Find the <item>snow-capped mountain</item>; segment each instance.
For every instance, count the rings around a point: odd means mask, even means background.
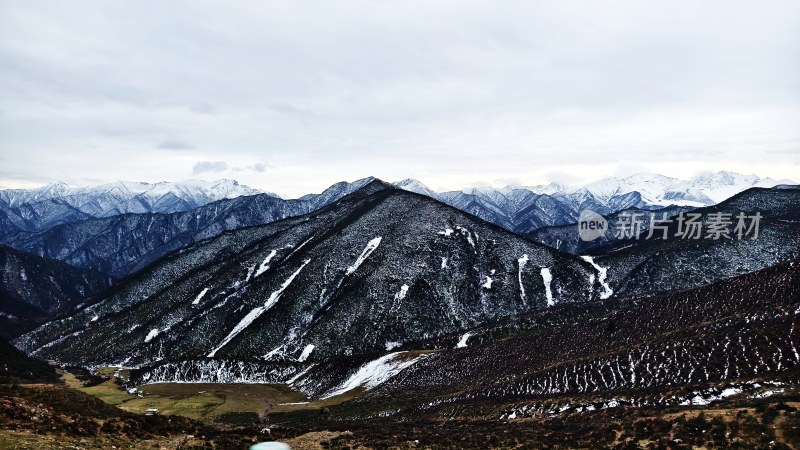
[[[752,187],[764,187],[768,188],[783,184],[795,184],[789,180],[776,180],[769,178],[762,179],[754,175],[743,175],[731,172],[721,171],[716,173],[702,174],[694,177],[689,180],[682,180],[655,174],[643,173],[620,179],[616,178],[609,178],[597,181],[578,189],[590,192],[598,199],[607,199],[617,195],[634,192],[638,192],[644,202],[650,205],[667,206],[671,205],[701,207],[718,203],[736,194]]]
[[[99,271],[120,279],[167,254],[202,240],[211,238],[223,232],[249,226],[260,225],[311,212],[371,182],[371,177],[351,183],[337,183],[319,194],[307,195],[300,199],[286,200],[267,194],[250,195],[217,201],[190,210],[170,213],[130,213],[86,220],[82,218],[41,230],[27,231],[14,226],[10,221],[2,222],[3,217],[8,218],[8,211],[0,211],[0,241],[10,246],[48,258],[60,260],[77,267]]]
[[[570,225],[576,222],[581,210],[588,209],[604,215],[631,208],[650,210],[673,206],[697,207],[710,206],[752,187],[772,187],[784,184],[797,184],[790,180],[777,180],[722,171],[715,173],[699,175],[689,180],[682,180],[655,174],[642,173],[624,178],[605,178],[583,186],[569,186],[557,183],[538,186],[526,186],[512,185],[500,188],[485,186],[438,193],[433,191],[418,180],[408,179],[395,183],[397,187],[430,196],[517,233],[527,235],[541,227]]]
[[[375,177],[366,177],[352,182],[341,181],[332,185],[319,194],[308,194],[297,199],[300,201],[308,204],[308,212],[327,205],[375,181]]]
[[[375,180],[350,195],[311,214],[229,232],[166,257],[118,285],[112,295],[63,320],[54,321],[19,339],[17,344],[39,356],[83,364],[104,361],[134,365],[151,364],[163,359],[192,360],[211,358],[245,361],[266,360],[300,362],[386,351],[400,345],[462,330],[494,319],[536,309],[600,297],[606,288],[592,264],[527,240],[432,199]]]
[[[258,194],[263,192],[240,184],[234,180],[222,179],[214,181],[190,180],[174,182],[162,182],[154,183],[121,181],[90,187],[73,187],[60,182],[33,189],[14,189],[0,190],[0,201],[10,207],[46,200],[61,199],[78,208],[88,208],[87,213],[98,216],[107,216],[115,213],[113,208],[126,205],[134,199],[145,201],[149,204],[155,204],[167,198],[174,197],[185,202],[198,206],[222,199]],[[122,210],[116,212],[145,212],[141,211]],[[146,204],[131,203],[141,208]]]
[[[401,181],[393,183],[396,187],[404,190],[417,193],[438,199],[439,194],[435,192],[419,181],[411,178],[408,178]]]
[[[72,187],[61,182],[34,189],[18,189],[0,190],[0,207],[22,230],[43,229],[58,223],[66,223],[90,217],[107,217],[128,213],[146,213],[150,212],[169,213],[190,210],[220,200],[264,193],[240,184],[236,181],[223,179],[215,181],[187,180],[188,181],[150,183],[121,181],[93,187]]]
[[[668,223],[667,238],[617,240],[607,246],[594,249],[590,252],[598,263],[608,268],[609,282],[616,294],[630,296],[650,295],[655,293],[688,288],[716,282],[723,279],[769,267],[785,261],[800,258],[800,189],[773,189],[753,188],[736,195],[716,205],[696,209],[692,212],[700,215],[704,226],[701,239],[677,237],[679,224],[676,220]],[[725,214],[732,218],[729,238],[710,239],[707,234],[712,215],[719,213]],[[760,215],[757,238],[754,233],[740,239],[732,232],[737,223],[735,218],[740,212],[748,216]]]

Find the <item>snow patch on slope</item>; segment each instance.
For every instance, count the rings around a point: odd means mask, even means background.
[[[299,362],[303,362],[306,361],[315,348],[315,345],[311,344],[308,344],[304,349],[299,358],[298,359]]]
[[[406,358],[402,356],[407,352],[394,352],[367,363],[360,367],[356,373],[351,376],[344,382],[324,395],[321,399],[325,399],[342,394],[360,386],[368,390],[378,386],[425,357],[424,355],[411,358]]]
[[[207,293],[210,290],[208,289],[210,288],[206,287],[198,294],[194,300],[193,299],[192,305],[198,305],[201,300]]]
[[[580,257],[586,261],[590,264],[597,270],[599,275],[598,280],[603,288],[603,292],[599,295],[601,299],[606,299],[613,295],[613,291],[610,286],[606,281],[607,273],[608,268],[602,267],[595,262],[591,256],[584,255]]]
[[[147,343],[151,341],[153,339],[159,334],[159,330],[156,328],[152,329],[151,329],[147,336],[145,338],[144,342]]]
[[[400,289],[395,295],[395,301],[401,300],[405,298],[409,289],[409,287],[407,284],[403,284]]]
[[[214,357],[217,351],[229,343],[234,338],[265,312],[271,308],[281,297],[286,288],[290,285],[295,278],[311,260],[307,258],[303,263],[281,286],[281,287],[272,293],[263,306],[256,307],[252,310],[241,320],[221,343],[213,350],[208,355],[208,357]]]
[[[456,226],[456,229],[464,236],[465,236],[468,242],[474,250],[476,246],[476,242],[473,238],[473,233],[469,230],[465,228],[460,226]],[[477,234],[475,237],[477,238]]]
[[[265,272],[270,268],[269,264],[272,259],[276,256],[277,252],[276,250],[271,250],[270,254],[269,254],[259,266],[255,274],[255,277],[257,277]]]
[[[520,296],[523,302],[527,302],[527,297],[523,283],[522,278],[522,271],[525,266],[529,260],[528,254],[524,254],[522,257],[518,258],[518,279],[520,291]]]
[[[358,268],[375,250],[382,241],[382,237],[379,236],[369,241],[367,245],[358,258],[352,265],[347,268],[346,274],[349,275],[355,272]]]
[[[467,343],[468,339],[473,335],[469,332],[468,332],[463,335],[462,335],[455,348],[463,348],[467,347]]]
[[[547,306],[553,306],[555,305],[551,288],[552,276],[550,269],[545,267],[546,268],[541,268],[540,272],[542,277],[545,289],[545,293],[547,302]]]

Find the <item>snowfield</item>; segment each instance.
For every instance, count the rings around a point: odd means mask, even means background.
[[[354,374],[341,384],[321,397],[322,400],[342,394],[358,387],[362,387],[368,390],[378,386],[425,357],[425,354],[411,358],[404,357],[407,352],[394,352],[386,355],[365,364]]]

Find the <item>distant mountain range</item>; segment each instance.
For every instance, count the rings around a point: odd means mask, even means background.
[[[772,187],[785,184],[797,184],[789,180],[762,179],[754,175],[744,175],[723,171],[697,176],[687,181],[654,174],[639,174],[624,178],[607,178],[582,186],[568,186],[556,183],[539,186],[507,186],[500,189],[485,187],[438,193],[433,191],[417,180],[409,179],[396,183],[398,187],[430,196],[522,235],[528,235],[541,227],[561,226],[576,223],[581,211],[588,209],[602,215],[611,214],[625,209],[636,208],[646,210],[654,210],[672,206],[699,207],[712,205],[752,187]]]
[[[227,230],[262,224],[308,213],[333,202],[373,181],[372,177],[350,182],[338,182],[319,194],[309,194],[298,199],[284,200],[272,194],[262,193],[232,181],[167,183],[114,183],[92,188],[71,188],[59,183],[38,189],[0,191],[0,242],[15,248],[120,278],[142,268],[164,255]],[[754,186],[772,186],[783,182],[727,172],[721,172],[684,181],[655,175],[644,174],[622,179],[609,178],[577,189],[557,184],[531,187],[511,186],[501,189],[483,188],[437,193],[415,180],[408,179],[395,183],[395,187],[429,196],[516,233],[552,245],[547,236],[539,238],[533,233],[544,227],[561,227],[574,224],[582,210],[589,209],[604,215],[628,209],[655,210],[672,203],[689,207],[713,204],[715,200]],[[556,247],[568,251],[578,251],[579,243],[563,247],[555,238]]]
[[[582,186],[568,186],[556,183],[539,186],[508,186],[499,189],[490,187],[470,188],[459,191],[435,192],[416,179],[407,179],[393,184],[398,187],[432,197],[511,230],[526,232],[542,226],[566,225],[573,219],[577,208],[594,208],[599,214],[609,213],[632,207],[653,209],[672,205],[698,207],[712,205],[750,187],[772,187],[782,184],[796,184],[789,180],[762,179],[754,175],[743,175],[730,172],[719,172],[698,176],[686,181],[655,174],[639,174],[624,178],[607,178]],[[4,221],[23,231],[42,230],[63,223],[133,213],[170,213],[188,211],[216,201],[260,194],[276,198],[281,197],[242,185],[231,179],[213,181],[192,180],[170,183],[116,182],[93,187],[72,187],[62,183],[51,184],[40,188],[0,190],[0,211],[5,211]],[[369,177],[352,183],[338,182],[320,194],[309,194],[296,200],[320,207],[373,180]]]
[[[93,187],[73,187],[63,183],[50,184],[40,188],[0,190],[0,204],[9,209],[28,207],[27,211],[37,211],[37,205],[63,204],[91,217],[105,217],[128,213],[162,212],[167,213],[189,210],[218,200],[235,198],[240,196],[260,194],[264,192],[241,185],[237,181],[224,179],[215,181],[190,180],[178,182],[166,182],[152,183],[120,181]]]
[[[4,228],[0,222],[0,241],[10,246],[45,257],[66,262],[74,266],[98,271],[120,278],[142,268],[164,255],[202,240],[216,236],[225,231],[249,226],[266,224],[274,221],[311,212],[369,183],[373,179],[365,179],[352,183],[337,183],[319,194],[306,196],[296,200],[284,200],[270,194],[258,194],[217,201],[190,210],[170,213],[130,213],[97,218],[84,218],[49,227],[33,226],[34,230],[22,230],[7,221]],[[48,210],[54,214],[48,217],[46,223],[53,223],[63,219],[58,210]],[[10,212],[0,210],[0,219]]]

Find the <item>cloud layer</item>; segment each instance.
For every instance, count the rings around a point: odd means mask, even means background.
[[[227,175],[253,186],[290,196],[318,190],[337,180],[373,175],[392,180],[413,176],[438,189],[513,179],[532,184],[558,179],[574,182],[644,170],[685,177],[701,170],[725,169],[780,178],[795,176],[800,166],[800,38],[800,4],[794,1],[677,1],[565,2],[561,1],[249,2],[234,5],[217,1],[67,2],[0,2],[0,148],[5,159],[0,167],[0,185],[26,185],[58,180],[82,184],[122,179],[175,180],[200,175]]]

